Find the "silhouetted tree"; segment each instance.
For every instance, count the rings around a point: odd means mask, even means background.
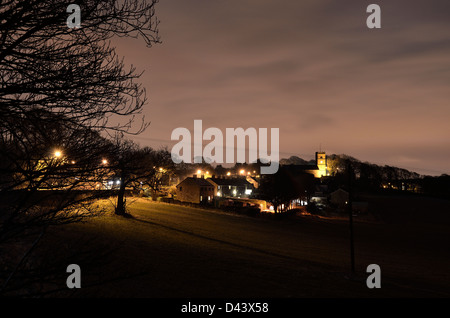
[[[255,196],[260,199],[265,200],[273,204],[274,206],[275,213],[280,212],[280,208],[283,204],[285,207],[289,205],[290,201],[299,197],[297,186],[292,177],[282,165],[275,174],[271,174],[265,175],[261,178],[259,187]]]
[[[118,131],[138,134],[147,126],[142,116],[136,128],[132,125],[140,114],[146,101],[145,90],[135,81],[140,75],[132,68],[126,69],[108,40],[116,36],[141,36],[149,46],[159,41],[155,13],[155,1],[107,0],[81,0],[76,2],[81,8],[81,28],[69,29],[66,24],[68,3],[57,0],[0,1],[0,185],[2,212],[0,216],[0,248],[2,252],[0,268],[0,294],[25,289],[25,277],[17,274],[30,266],[31,252],[49,226],[77,221],[95,211],[90,203],[95,196],[78,195],[83,186],[90,188],[102,180],[105,170],[100,167],[100,160],[106,144],[102,136]],[[4,248],[13,242],[21,249]],[[20,276],[21,283],[14,285],[14,278]]]
[[[126,215],[126,190],[141,191],[147,186],[153,193],[157,193],[160,189],[162,178],[169,173],[173,168],[173,163],[170,152],[166,149],[162,149],[157,151],[147,147],[141,148],[135,143],[120,136],[117,136],[112,144],[111,163],[108,168],[116,178],[119,183],[116,202],[115,213],[121,215]]]

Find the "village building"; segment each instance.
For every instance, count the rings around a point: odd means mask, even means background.
[[[340,188],[330,193],[329,199],[330,203],[337,207],[342,209],[346,207],[348,203],[349,199],[349,192],[345,190]]]
[[[340,188],[330,193],[329,198],[329,202],[334,206],[341,210],[349,209],[348,208],[349,200],[350,199],[349,192],[341,188]],[[352,200],[351,204],[351,208],[354,214],[355,213],[365,214],[369,212],[369,203],[365,201],[356,201]]]
[[[304,165],[293,164],[283,165],[283,167],[287,168],[295,173],[305,173],[312,174],[316,178],[320,178],[325,177],[329,175],[327,164],[327,157],[325,152],[315,152],[315,164],[302,164]]]
[[[197,203],[195,204],[206,203],[211,203],[213,200],[216,193],[216,189],[207,179],[194,177],[189,177],[180,182],[176,187],[176,199],[182,202]]]
[[[227,178],[217,178],[214,176],[210,178],[205,179],[209,182],[217,189],[216,194],[219,197],[227,197],[244,198],[248,198],[252,193],[254,189],[254,185],[245,178],[241,177]]]
[[[231,176],[229,172],[226,176],[217,177],[214,175],[210,176],[204,175],[201,172],[191,177],[186,178],[176,186],[176,195],[175,199],[182,202],[199,203],[212,203],[216,200],[215,205],[232,204],[254,205],[259,206],[263,211],[268,208],[266,203],[256,202],[251,201],[258,199],[252,197],[260,182],[248,175]],[[309,202],[312,196],[317,193],[316,189],[317,185],[314,180],[328,175],[326,155],[325,152],[316,152],[316,164],[302,165],[283,165],[283,170],[287,175],[298,197],[290,203],[290,207],[303,206]],[[247,201],[238,201],[243,199]]]
[[[315,155],[316,165],[308,169],[308,167],[305,167],[305,171],[312,174],[317,178],[319,178],[324,177],[329,175],[327,167],[327,160],[326,153],[324,152],[316,152]]]

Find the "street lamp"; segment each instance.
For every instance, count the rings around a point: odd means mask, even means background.
[[[61,158],[62,156],[62,152],[60,150],[56,150],[54,153],[54,157],[57,158]]]

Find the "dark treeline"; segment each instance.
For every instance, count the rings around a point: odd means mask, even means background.
[[[445,174],[438,176],[431,176],[421,175],[403,168],[394,167],[386,165],[382,166],[366,162],[362,162],[352,157],[345,155],[330,155],[327,159],[330,175],[327,182],[332,189],[348,186],[349,180],[348,169],[351,169],[351,184],[356,191],[378,193],[382,192],[387,193],[389,192],[394,193],[399,191],[413,193],[442,198],[450,198],[450,177]]]

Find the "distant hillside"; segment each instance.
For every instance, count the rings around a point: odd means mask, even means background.
[[[311,160],[307,161],[297,156],[292,156],[287,159],[281,159],[279,163],[282,165],[315,165],[315,160]]]
[[[371,178],[376,178],[382,180],[407,180],[418,179],[424,177],[419,174],[408,170],[403,168],[395,167],[387,165],[382,166],[368,162],[363,162],[353,157],[343,154],[338,155],[332,154],[327,157],[327,164],[329,169],[332,173],[336,173],[345,169],[348,163],[351,163],[355,173],[360,177]]]
[[[332,154],[327,156],[327,165],[329,174],[333,177],[331,182],[328,182],[331,188],[338,188],[346,185],[348,181],[346,174],[349,163],[353,174],[353,186],[359,190],[376,191],[380,189],[389,190],[398,190],[412,192],[437,198],[446,199],[450,199],[450,176],[445,174],[438,176],[430,176],[424,175],[402,168],[386,165],[382,166],[368,162],[363,162],[355,158],[345,154]],[[315,164],[315,160],[305,160],[296,156],[292,156],[289,158],[280,160],[281,165],[287,165],[291,164],[302,165]]]
[[[349,162],[351,164],[354,171],[358,176],[360,175],[368,177],[375,177],[387,180],[399,180],[417,179],[423,177],[419,174],[405,169],[386,165],[382,166],[367,162],[363,162],[355,158],[345,154],[332,154],[327,156],[327,163],[328,169],[331,175],[337,174],[340,172],[345,171]],[[314,165],[316,164],[315,160],[306,160],[296,156],[291,156],[291,157],[279,160],[281,165]]]

